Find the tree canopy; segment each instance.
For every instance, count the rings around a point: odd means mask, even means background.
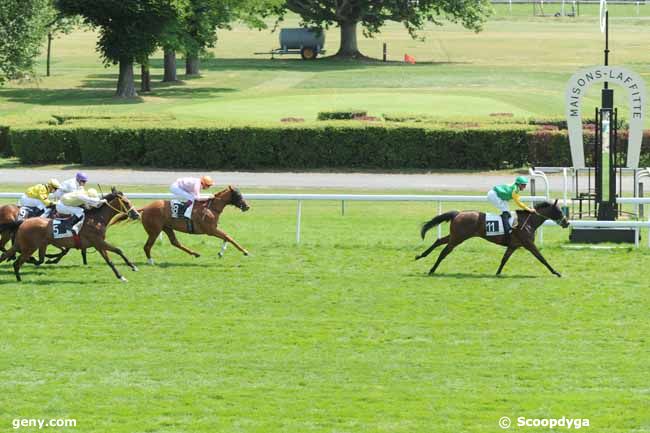
[[[40,52],[47,31],[46,26],[47,17],[43,12],[48,7],[47,0],[1,0],[0,5],[0,84],[9,79],[19,78],[22,74],[31,72],[35,58]]]
[[[356,38],[357,24],[361,23],[365,35],[371,37],[379,32],[386,21],[402,22],[413,38],[427,22],[442,25],[445,20],[458,23],[471,30],[480,31],[484,22],[491,10],[490,0],[287,0],[276,10],[281,19],[288,10],[301,16],[304,26],[322,30],[336,24],[341,28],[341,44],[337,55],[343,57],[360,57]]]

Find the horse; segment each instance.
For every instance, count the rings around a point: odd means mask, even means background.
[[[118,254],[133,271],[137,271],[137,267],[125,256],[122,250],[106,242],[105,237],[107,228],[112,219],[118,215],[126,215],[132,219],[138,219],[139,215],[131,203],[123,193],[112,188],[111,193],[103,197],[108,202],[101,206],[87,211],[84,223],[77,237],[53,238],[53,220],[42,218],[32,218],[16,222],[18,226],[15,242],[11,248],[0,256],[0,262],[12,257],[18,252],[22,253],[13,265],[14,271],[17,281],[21,281],[20,268],[32,255],[35,251],[39,250],[39,259],[35,264],[39,265],[44,263],[46,247],[51,244],[60,248],[68,250],[72,248],[85,249],[92,247],[99,252],[119,280],[126,282],[126,278],[122,276],[108,256],[108,251]]]
[[[141,220],[148,237],[144,249],[148,264],[153,265],[154,261],[151,255],[151,250],[157,238],[163,230],[173,246],[195,257],[201,257],[198,253],[182,245],[176,237],[175,231],[192,234],[204,234],[222,239],[224,243],[219,256],[223,254],[227,242],[231,243],[247,257],[250,253],[245,249],[230,236],[223,231],[217,228],[218,220],[226,205],[232,205],[245,212],[251,208],[246,202],[238,189],[229,186],[225,189],[216,193],[209,200],[196,200],[192,211],[191,226],[189,226],[187,218],[172,218],[170,201],[157,200],[138,210],[141,214]],[[125,220],[124,216],[116,218],[115,223]]]
[[[437,247],[446,244],[433,267],[429,270],[429,276],[434,273],[444,258],[456,247],[468,239],[475,237],[479,237],[496,244],[507,247],[496,274],[500,275],[506,263],[514,251],[522,246],[530,252],[556,276],[561,277],[560,273],[553,269],[540,252],[534,243],[536,230],[547,220],[552,220],[563,228],[569,227],[569,223],[555,200],[554,203],[546,202],[538,203],[534,208],[534,213],[522,210],[517,210],[518,223],[507,239],[505,235],[490,236],[486,235],[485,213],[474,211],[452,211],[441,214],[424,223],[421,229],[421,236],[423,240],[428,230],[444,222],[449,221],[450,225],[449,235],[442,237],[422,253],[416,256],[415,261],[427,256]]]
[[[13,243],[14,237],[19,225],[18,221],[20,212],[20,206],[9,204],[0,206],[0,253],[7,251],[6,245],[11,239]],[[60,249],[61,251],[56,254],[46,254],[45,257],[52,259],[45,263],[54,264],[59,262],[69,251],[68,249]],[[82,260],[84,265],[87,265],[87,254],[86,249],[81,249]],[[53,218],[57,211],[53,211],[48,218]],[[36,263],[36,260],[29,260],[33,263]]]

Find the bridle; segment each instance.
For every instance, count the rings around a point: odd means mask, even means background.
[[[118,201],[120,209],[118,209],[112,206],[110,202],[107,201],[106,204],[109,208],[116,212],[117,215],[126,214],[127,214],[133,210],[135,210],[133,205],[131,205],[128,209],[126,204],[120,195],[116,195],[116,197]]]

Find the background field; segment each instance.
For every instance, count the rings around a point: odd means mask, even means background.
[[[496,14],[486,25],[484,33],[475,34],[456,25],[430,26],[423,33],[424,41],[411,39],[400,24],[388,24],[375,39],[366,39],[359,33],[361,50],[367,55],[380,59],[383,41],[387,43],[390,63],[344,62],[324,58],[310,63],[289,57],[273,60],[252,53],[278,47],[278,33],[251,30],[241,26],[220,33],[217,47],[211,51],[213,58],[202,62],[203,78],[184,80],[182,60],[179,60],[179,84],[162,84],[162,53],[152,56],[154,92],[141,98],[127,101],[113,99],[117,68],[103,68],[95,51],[95,33],[77,32],[53,41],[53,77],[40,77],[37,83],[13,84],[0,89],[0,113],[19,123],[47,119],[51,114],[74,113],[132,113],[161,115],[164,122],[172,118],[252,122],[261,120],[274,121],[290,116],[314,120],[319,110],[357,108],[368,109],[371,115],[386,113],[424,113],[446,118],[488,117],[490,113],[509,112],[519,116],[563,116],[564,87],[570,75],[579,68],[602,63],[603,38],[596,20],[597,5],[582,6],[580,18],[533,18],[531,5],[516,6],[511,16],[506,5],[498,5]],[[629,67],[648,79],[650,75],[650,53],[645,43],[650,37],[649,16],[650,6],[642,5],[637,18],[635,6],[611,5],[611,63]],[[330,29],[326,34],[329,53],[335,53],[339,41],[338,29]],[[590,116],[600,96],[595,89],[583,106]],[[417,65],[406,65],[400,62],[406,52],[417,59]],[[299,23],[294,16],[282,25],[289,28]],[[559,5],[546,5],[549,10],[560,9]],[[37,69],[43,73],[45,64],[41,61]]]
[[[565,278],[553,277],[527,253],[516,252],[500,278],[493,277],[503,250],[480,240],[469,241],[447,258],[435,278],[425,275],[438,253],[416,263],[412,258],[432,242],[434,233],[423,243],[418,236],[419,224],[437,211],[429,204],[348,203],[345,217],[340,216],[340,203],[304,203],[302,245],[294,245],[295,204],[257,201],[246,215],[230,207],[222,217],[223,228],[253,252],[247,259],[231,248],[223,260],[215,258],[219,243],[212,239],[181,235],[181,241],[204,254],[196,260],[163,242],[154,246],[155,268],[144,264],[142,228],[137,223],[111,229],[109,239],[122,247],[141,268],[136,274],[119,265],[131,282],[121,285],[96,253],[89,254],[90,267],[83,269],[77,252],[55,267],[24,267],[24,284],[16,284],[7,264],[0,265],[0,315],[3,325],[0,377],[0,417],[6,430],[17,417],[76,418],[79,426],[65,431],[158,432],[496,432],[500,416],[589,418],[592,432],[649,432],[647,334],[649,330],[644,264],[650,256],[647,249],[579,251],[566,248],[567,230],[546,229],[543,253]]]

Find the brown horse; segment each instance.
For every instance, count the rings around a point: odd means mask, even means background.
[[[536,229],[542,225],[546,220],[552,220],[565,229],[569,223],[557,204],[557,199],[554,203],[546,202],[539,203],[535,207],[535,214],[521,210],[517,210],[518,224],[512,231],[508,244],[505,235],[486,236],[485,219],[485,213],[474,211],[451,211],[437,216],[424,224],[421,230],[423,240],[427,231],[445,221],[450,221],[450,234],[439,239],[430,247],[414,259],[418,260],[427,256],[437,247],[446,244],[433,267],[429,271],[430,275],[434,273],[441,262],[454,248],[470,238],[479,237],[507,248],[497,271],[498,276],[515,249],[523,247],[529,251],[556,276],[561,277],[561,274],[554,270],[538,250],[534,243]]]
[[[192,226],[190,231],[187,218],[171,218],[171,206],[169,201],[157,200],[138,210],[141,214],[141,220],[148,237],[144,249],[149,264],[155,264],[151,254],[151,250],[158,236],[163,230],[173,246],[195,257],[199,257],[199,254],[182,245],[175,236],[175,231],[193,234],[204,234],[222,239],[224,243],[229,242],[245,255],[250,254],[231,237],[217,227],[219,218],[226,205],[232,205],[245,212],[250,208],[237,188],[229,187],[215,194],[210,199],[195,201],[192,213]],[[125,217],[117,217],[115,222],[123,221]]]
[[[107,228],[111,220],[117,215],[126,215],[133,219],[138,219],[139,215],[125,195],[113,188],[110,194],[104,197],[107,203],[98,208],[87,211],[84,222],[77,241],[72,237],[53,239],[52,220],[41,218],[32,218],[17,222],[18,227],[14,245],[0,257],[0,263],[14,256],[18,252],[22,253],[14,263],[13,268],[17,280],[21,282],[20,268],[32,255],[35,251],[39,250],[39,259],[35,264],[40,264],[44,261],[46,249],[49,243],[65,250],[76,248],[86,249],[92,247],[99,252],[113,271],[118,279],[127,281],[118,271],[108,256],[108,251],[118,254],[132,270],[136,271],[137,267],[129,261],[120,249],[106,242],[105,237]]]
[[[17,227],[14,223],[17,219],[19,212],[19,207],[15,205],[9,204],[0,206],[0,252],[6,251],[6,245],[12,238],[17,228]]]

